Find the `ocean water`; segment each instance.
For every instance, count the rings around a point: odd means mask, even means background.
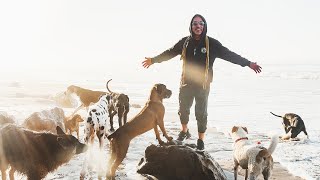
[[[304,121],[309,135],[309,140],[303,134],[299,134],[300,141],[294,141],[280,142],[274,153],[274,159],[282,164],[293,174],[306,179],[320,179],[320,114],[318,113],[320,105],[320,64],[309,65],[297,64],[293,65],[277,64],[269,64],[263,65],[263,72],[257,75],[248,68],[243,68],[223,62],[217,62],[214,69],[214,81],[211,85],[211,92],[209,96],[208,119],[208,126],[217,128],[223,135],[225,139],[230,141],[229,132],[234,125],[246,126],[249,131],[249,137],[254,141],[260,141],[264,142],[268,140],[268,135],[275,134],[284,134],[280,118],[270,115],[270,111],[282,115],[289,112],[299,114]],[[119,73],[119,71],[98,71],[94,73],[79,72],[73,74],[69,72],[44,72],[36,74],[9,74],[11,73],[1,74],[0,87],[0,112],[14,117],[18,125],[31,113],[58,106],[54,98],[65,90],[69,85],[74,84],[86,88],[98,90],[105,90],[105,84],[108,79],[113,78],[110,84],[112,90],[125,93],[129,95],[131,103],[143,105],[153,84],[159,82],[166,84],[173,92],[172,97],[165,102],[167,112],[177,113],[178,107],[179,80],[181,71],[181,65],[178,61],[167,65],[159,65],[145,70],[139,67],[132,70]],[[191,125],[195,125],[194,112],[193,108],[190,117]],[[230,144],[219,143],[220,146],[226,146],[225,149],[230,149]],[[64,108],[68,114],[75,108]],[[210,132],[207,132],[206,136],[210,136]]]

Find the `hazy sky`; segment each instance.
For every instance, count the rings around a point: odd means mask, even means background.
[[[190,20],[195,13],[203,14],[208,23],[208,35],[219,40],[225,46],[252,61],[256,61],[260,64],[281,63],[319,63],[320,57],[319,51],[320,31],[320,1],[316,0],[249,0],[233,1],[229,0],[219,1],[214,0],[202,1],[191,1],[187,0],[181,1],[168,0],[154,1],[150,0],[126,1],[117,0],[113,1],[106,0],[102,1],[67,0],[26,0],[2,0],[0,4],[0,51],[1,71],[10,72],[22,72],[41,69],[50,70],[58,68],[62,71],[70,69],[88,69],[105,68],[109,70],[118,70],[125,65],[132,69],[142,70],[141,63],[145,56],[153,56],[172,46],[181,38],[189,34],[188,29]]]

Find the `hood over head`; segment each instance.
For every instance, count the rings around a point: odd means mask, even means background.
[[[195,17],[200,17],[204,23],[203,31],[201,35],[201,39],[202,39],[206,36],[207,32],[207,23],[205,19],[202,15],[198,14],[195,14],[191,20],[189,28],[190,35],[193,39],[194,35],[194,33],[192,31],[192,23]]]

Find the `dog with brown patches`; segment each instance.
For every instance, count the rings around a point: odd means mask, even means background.
[[[114,179],[116,169],[126,156],[129,145],[131,140],[137,136],[142,134],[154,128],[156,138],[161,146],[165,143],[161,139],[159,134],[158,127],[159,126],[163,134],[168,141],[172,141],[172,137],[168,136],[164,126],[164,119],[165,108],[162,102],[164,98],[169,98],[172,94],[171,90],[167,89],[165,85],[161,84],[155,84],[152,89],[149,98],[141,112],[128,122],[122,126],[117,129],[114,133],[108,136],[111,146],[111,154],[109,162],[110,170],[107,174],[107,178]]]
[[[292,113],[287,113],[283,116],[277,115],[271,112],[270,113],[275,116],[282,118],[282,123],[286,134],[282,136],[281,137],[282,140],[296,139],[299,133],[300,134],[302,132],[304,132],[308,139],[308,134],[306,130],[306,128],[304,122],[300,116],[296,114]]]
[[[56,127],[57,134],[43,132],[43,133],[31,131],[9,123],[0,129],[0,167],[2,175],[2,179],[6,180],[6,171],[10,165],[11,168],[9,174],[10,180],[14,180],[14,172],[17,171],[22,174],[27,176],[27,180],[39,180],[44,178],[50,172],[54,171],[61,165],[68,162],[75,154],[81,153],[87,150],[86,145],[81,143],[74,137],[70,135],[66,135],[59,126]]]
[[[72,115],[73,115],[79,110],[82,108],[86,108],[87,112],[90,105],[95,103],[98,102],[100,96],[104,94],[106,94],[106,92],[99,91],[95,91],[79,87],[79,86],[72,85],[68,87],[66,92],[64,93],[68,95],[69,95],[73,93],[77,95],[79,98],[81,102],[81,105],[74,111]]]
[[[109,82],[113,79],[111,79],[106,83],[106,87],[109,92],[111,96],[108,107],[109,114],[110,120],[110,131],[114,131],[115,130],[113,126],[113,119],[114,115],[118,114],[118,119],[119,127],[120,127],[127,122],[127,115],[129,111],[129,97],[126,95],[122,93],[116,93],[111,91],[108,86]]]
[[[76,131],[78,140],[79,138],[79,128],[80,122],[83,122],[84,121],[80,115],[78,114],[75,115],[67,118],[65,118],[64,122],[65,128],[65,132],[68,133],[68,131],[71,136],[72,134],[72,132]]]
[[[269,145],[268,150],[264,147],[251,144],[248,139],[247,135],[248,131],[246,127],[233,126],[231,136],[234,141],[234,149],[233,153],[234,165],[234,179],[237,180],[237,174],[239,165],[243,169],[245,169],[245,180],[249,177],[250,180],[257,179],[258,175],[262,173],[265,180],[270,178],[273,167],[273,159],[271,155],[274,151],[278,143],[278,136],[273,136]]]
[[[56,130],[56,126],[58,126],[63,129],[64,129],[64,123],[63,123],[66,117],[65,116],[63,109],[56,107],[55,108],[47,110],[43,110],[40,112],[35,112],[30,115],[23,123],[22,126],[28,129],[35,131],[48,131],[53,133],[57,133]]]

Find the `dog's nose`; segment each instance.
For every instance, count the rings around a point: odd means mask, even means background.
[[[167,90],[167,96],[165,97],[170,98],[172,94],[172,91],[171,90]]]

